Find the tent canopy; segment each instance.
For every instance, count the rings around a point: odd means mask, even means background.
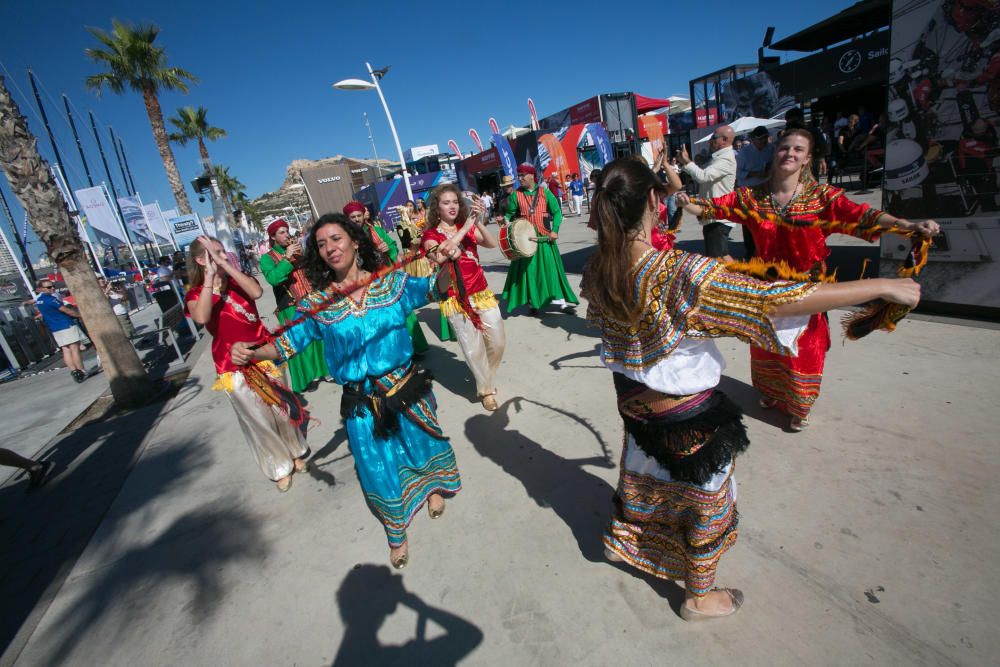
[[[659,109],[665,108],[670,106],[670,99],[663,99],[647,97],[637,94],[634,95],[636,107],[636,112],[640,114]]]

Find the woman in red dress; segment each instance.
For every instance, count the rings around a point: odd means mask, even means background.
[[[453,273],[446,299],[440,302],[441,311],[457,339],[477,384],[477,395],[486,410],[497,410],[495,376],[501,361],[505,346],[505,331],[497,300],[489,287],[479,259],[477,247],[496,248],[498,241],[483,223],[484,212],[478,200],[474,201],[471,209],[465,202],[458,187],[453,184],[442,184],[433,191],[429,199],[429,211],[422,241],[430,259]],[[452,239],[471,216],[474,220],[474,227],[456,244]]]
[[[282,400],[270,391],[265,391],[266,397],[254,389],[247,376],[230,358],[229,349],[238,341],[264,342],[269,333],[262,323],[254,301],[263,294],[259,283],[230,264],[222,244],[216,239],[201,236],[189,247],[187,269],[191,287],[185,297],[186,306],[194,321],[205,326],[212,335],[212,353],[218,377],[211,389],[225,391],[235,411],[242,430],[256,462],[267,477],[276,482],[279,491],[287,491],[291,486],[293,473],[308,470],[304,458],[308,452],[304,431],[308,418],[300,419],[302,426],[297,427],[274,404]],[[255,364],[254,369],[266,373],[273,380],[280,380],[282,373],[271,361]]]
[[[818,275],[826,273],[826,259],[830,252],[825,240],[832,233],[847,234],[870,241],[876,241],[882,232],[891,228],[931,236],[939,232],[938,224],[931,220],[916,223],[894,217],[869,205],[856,203],[847,198],[842,189],[817,183],[812,177],[811,167],[813,140],[809,130],[794,128],[783,133],[777,143],[769,181],[759,186],[738,188],[733,193],[710,200],[678,194],[677,202],[692,214],[737,222],[748,227],[754,238],[758,257],[766,262],[784,262],[795,271]],[[761,405],[767,408],[776,407],[790,415],[790,430],[800,431],[808,425],[808,415],[819,393],[830,336],[827,314],[819,313],[811,317],[808,327],[798,342],[798,356],[790,357],[751,346],[751,369],[753,384],[762,394]]]

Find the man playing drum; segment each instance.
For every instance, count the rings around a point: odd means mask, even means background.
[[[536,186],[536,167],[526,163],[518,166],[517,170],[520,187],[509,199],[505,217],[508,222],[518,218],[527,219],[534,227],[538,237],[538,249],[534,255],[513,260],[508,272],[502,295],[506,301],[508,312],[512,312],[521,305],[528,304],[532,315],[549,303],[559,306],[563,312],[573,314],[579,301],[568,283],[556,241],[562,220],[561,206],[553,194]]]

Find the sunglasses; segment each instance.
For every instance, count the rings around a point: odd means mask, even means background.
[[[53,289],[54,287],[53,283],[48,285],[42,285],[41,288],[44,289]]]

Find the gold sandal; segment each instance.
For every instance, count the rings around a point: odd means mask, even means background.
[[[290,474],[285,477],[279,480],[277,480],[276,484],[278,491],[283,493],[288,491],[291,488],[293,480],[292,474]]]
[[[393,568],[399,570],[405,568],[408,563],[408,550],[394,558],[390,552],[390,562]]]
[[[498,409],[498,405],[494,395],[490,394],[481,397],[481,402],[484,408],[488,411],[494,411]]]
[[[427,504],[428,508],[428,512],[431,519],[438,519],[444,514],[446,506],[444,499],[442,498],[440,507],[436,509],[432,506],[429,500]]]

